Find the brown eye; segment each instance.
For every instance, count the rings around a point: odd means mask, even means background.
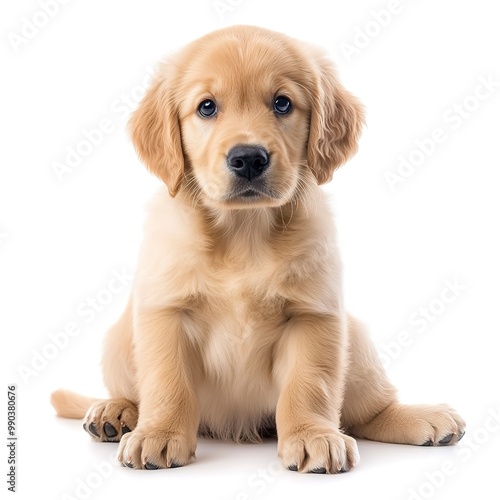
[[[291,102],[287,97],[283,96],[279,96],[275,99],[273,108],[275,113],[282,115],[287,114],[291,111],[292,107],[292,103]]]
[[[207,99],[199,104],[198,108],[198,112],[202,117],[207,118],[215,116],[217,112],[217,108],[216,104],[213,100]]]

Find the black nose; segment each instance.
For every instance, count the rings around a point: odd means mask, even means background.
[[[230,170],[240,177],[244,177],[250,181],[259,176],[266,170],[269,164],[269,154],[265,149],[259,146],[247,145],[237,145],[230,150],[227,156],[227,164]]]

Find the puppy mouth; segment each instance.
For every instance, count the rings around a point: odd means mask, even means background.
[[[280,206],[288,200],[285,192],[270,185],[270,181],[263,176],[258,179],[254,179],[250,181],[246,179],[233,179],[228,188],[224,193],[214,193],[206,192],[206,199],[207,203],[212,204],[221,208],[232,209],[262,207],[273,207]]]
[[[257,201],[267,198],[268,199],[276,199],[277,197],[272,191],[265,186],[261,185],[262,186],[253,186],[237,187],[234,189],[225,197],[224,201],[229,202],[233,201],[244,200],[248,202]]]
[[[239,197],[246,198],[251,198],[258,197],[262,195],[262,193],[258,192],[258,191],[251,188],[239,194]]]

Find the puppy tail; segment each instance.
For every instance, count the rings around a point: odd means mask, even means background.
[[[55,409],[58,416],[66,418],[79,419],[84,417],[88,409],[94,402],[99,400],[96,398],[91,398],[83,396],[67,390],[60,389],[51,394],[51,404]]]

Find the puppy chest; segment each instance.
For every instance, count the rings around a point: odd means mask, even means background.
[[[279,296],[270,297],[264,293],[245,288],[228,287],[226,293],[215,296],[205,302],[203,309],[200,313],[203,319],[201,335],[201,348],[205,377],[224,383],[228,386],[237,384],[250,386],[254,384],[271,383],[273,358],[273,346],[282,331],[285,322],[284,309],[285,301]]]

